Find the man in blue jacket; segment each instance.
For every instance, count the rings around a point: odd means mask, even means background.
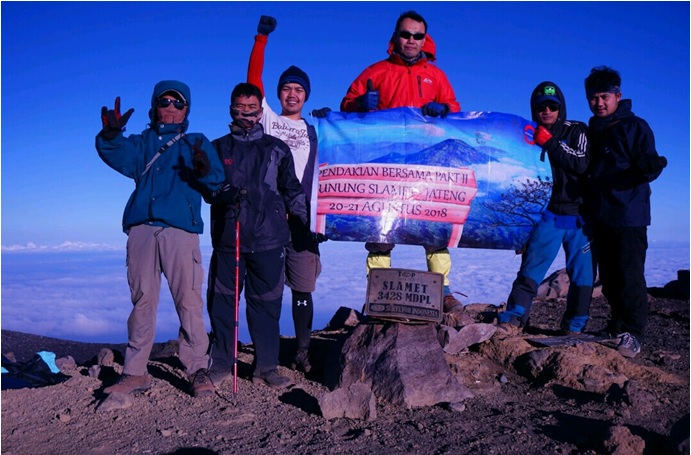
[[[589,121],[588,135],[591,146],[591,160],[589,174],[589,211],[594,220],[594,251],[598,264],[603,293],[611,308],[611,318],[607,331],[619,339],[618,351],[625,357],[635,357],[640,351],[644,337],[648,314],[647,288],[644,273],[647,244],[647,226],[651,223],[650,200],[651,189],[649,183],[657,178],[667,164],[666,158],[657,154],[653,132],[646,121],[634,115],[631,100],[621,98],[621,78],[618,72],[606,66],[592,68],[590,75],[585,80],[585,90],[590,109],[594,115]]]
[[[296,175],[294,161],[289,147],[281,139],[265,134],[260,120],[263,114],[261,90],[251,83],[240,83],[232,90],[230,110],[232,121],[229,134],[213,141],[225,169],[226,183],[222,189],[204,196],[211,205],[211,230],[213,250],[210,269],[208,291],[208,306],[212,330],[209,373],[214,384],[218,386],[231,374],[237,361],[234,331],[237,323],[235,316],[235,303],[244,286],[248,327],[255,350],[255,363],[253,382],[267,385],[274,388],[285,388],[292,384],[290,379],[280,374],[277,369],[280,343],[279,323],[285,279],[284,271],[285,249],[290,240],[290,232],[286,214],[299,220],[304,229],[309,230],[305,193]],[[239,264],[236,264],[236,226],[239,222]]]
[[[211,395],[214,390],[207,373],[209,340],[204,324],[201,290],[203,273],[198,235],[204,231],[201,215],[201,189],[217,189],[223,181],[223,168],[209,140],[202,133],[187,133],[191,96],[189,87],[180,81],[161,81],[155,85],[151,100],[150,127],[141,133],[124,136],[122,132],[134,109],[120,114],[120,97],[116,98],[114,109],[110,110],[104,106],[101,113],[103,126],[96,138],[96,147],[101,158],[113,169],[134,180],[136,185],[124,211],[123,229],[127,236],[127,270],[133,306],[128,322],[128,337],[123,374],[116,384],[104,389],[105,393],[129,393],[148,389],[151,385],[146,365],[153,345],[162,273],[166,276],[180,321],[179,342],[179,358],[191,383],[191,393],[195,396]]]

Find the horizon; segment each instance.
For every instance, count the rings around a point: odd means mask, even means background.
[[[2,266],[2,303],[0,310],[2,328],[39,335],[85,342],[125,343],[127,339],[126,321],[131,309],[130,291],[127,283],[124,248],[110,248],[75,249],[78,244],[70,244],[71,250],[45,249],[2,251],[0,262]],[[366,297],[365,259],[366,253],[363,243],[329,241],[321,245],[323,270],[314,293],[315,310],[313,330],[322,329],[341,306],[361,311]],[[450,276],[452,290],[466,295],[459,297],[463,304],[476,303],[499,304],[507,298],[514,278],[520,267],[520,258],[513,251],[458,248],[450,250],[453,264]],[[650,245],[646,266],[647,287],[661,287],[677,278],[677,270],[689,270],[689,245],[676,244],[666,246]],[[161,342],[177,338],[179,323],[165,279],[161,288],[155,341]],[[421,246],[397,245],[392,254],[392,267],[426,271]],[[281,336],[294,336],[291,309],[290,289],[285,288],[280,322]],[[240,299],[240,341],[249,342],[245,316],[245,300],[243,294]],[[211,245],[201,246],[205,276],[202,292],[205,297]],[[563,248],[546,275],[564,267]],[[210,328],[206,306],[203,311],[207,332]]]

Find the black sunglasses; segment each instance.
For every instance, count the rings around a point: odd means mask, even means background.
[[[543,103],[539,105],[536,108],[538,112],[544,112],[548,107],[550,111],[555,112],[559,110],[561,106],[557,103]]]
[[[156,99],[156,107],[161,108],[165,108],[173,104],[174,107],[178,110],[183,110],[186,105],[187,104],[183,101],[170,99],[168,98],[160,98]]]
[[[398,34],[399,37],[407,40],[411,38],[412,37],[416,40],[421,40],[425,38],[426,34],[424,33],[413,33],[406,31],[400,31]]]

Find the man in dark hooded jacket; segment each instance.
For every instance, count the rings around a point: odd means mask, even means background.
[[[621,99],[621,78],[618,72],[608,67],[595,67],[585,81],[585,89],[590,109],[595,115],[589,119],[588,136],[592,144],[592,152],[588,184],[588,210],[594,220],[594,250],[599,269],[603,293],[611,307],[611,319],[607,331],[619,339],[618,351],[625,357],[635,357],[640,351],[647,322],[648,304],[644,268],[647,246],[647,226],[651,224],[650,201],[651,190],[649,183],[658,178],[667,163],[666,158],[657,154],[653,132],[646,121],[634,115],[631,109],[632,103],[630,99]]]
[[[552,195],[541,219],[531,234],[522,257],[522,263],[508,298],[506,311],[499,313],[500,331],[511,331],[511,326],[523,327],[528,323],[532,302],[537,293],[538,285],[543,279],[562,245],[566,258],[566,268],[570,281],[566,310],[562,318],[560,327],[565,332],[582,332],[587,322],[592,293],[593,277],[593,262],[590,247],[590,232],[583,219],[584,188],[582,180],[589,164],[589,151],[585,124],[566,119],[566,109],[564,97],[559,87],[552,82],[546,81],[541,83],[533,90],[530,102],[532,117],[538,125],[534,133],[534,142],[542,148],[541,160],[548,155],[553,177]]]
[[[150,388],[147,365],[154,339],[162,273],[166,276],[180,321],[179,342],[179,357],[191,382],[193,396],[212,395],[213,386],[207,374],[209,340],[203,320],[203,302],[201,294],[203,271],[198,237],[203,231],[201,212],[201,191],[215,190],[223,181],[223,168],[209,140],[202,133],[187,133],[191,96],[189,87],[180,81],[161,81],[154,87],[149,114],[151,126],[141,133],[124,136],[122,132],[134,109],[120,114],[120,97],[116,98],[114,110],[103,107],[101,112],[103,127],[96,138],[96,147],[100,156],[110,167],[135,181],[136,186],[126,206],[123,217],[123,229],[127,236],[127,271],[133,307],[128,320],[128,337],[123,374],[117,383],[104,389],[105,393],[129,393]]]
[[[261,89],[250,83],[240,83],[233,89],[230,108],[231,118],[230,133],[212,142],[225,168],[226,184],[220,191],[204,196],[211,205],[211,229],[213,250],[210,269],[207,301],[212,329],[209,374],[216,387],[229,377],[236,365],[234,332],[237,322],[235,315],[235,301],[244,286],[248,327],[255,349],[255,368],[252,381],[276,388],[286,388],[293,383],[277,371],[280,340],[279,324],[285,279],[284,270],[285,248],[291,239],[286,213],[299,220],[304,229],[309,229],[305,194],[295,172],[295,167],[290,148],[281,139],[265,134],[260,120],[263,114]],[[236,220],[240,228],[239,265],[235,261]]]

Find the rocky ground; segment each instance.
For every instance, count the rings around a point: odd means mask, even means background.
[[[195,399],[189,395],[172,342],[156,345],[149,367],[154,387],[111,406],[104,406],[102,388],[112,383],[121,369],[123,346],[79,343],[2,330],[2,353],[23,362],[41,350],[53,351],[59,359],[71,355],[77,365],[62,367],[71,379],[48,387],[2,390],[2,454],[219,454],[242,453],[273,454],[313,453],[384,454],[414,453],[423,454],[689,454],[689,301],[650,297],[649,335],[641,353],[633,360],[625,359],[610,347],[597,342],[540,349],[525,340],[552,334],[565,304],[559,299],[535,304],[529,333],[493,338],[453,355],[445,355],[455,376],[474,396],[452,406],[444,403],[422,408],[408,408],[377,402],[375,420],[322,417],[318,399],[330,391],[324,384],[323,357],[348,336],[349,328],[314,332],[315,371],[306,376],[281,366],[280,370],[297,382],[290,390],[279,391],[250,382],[252,345],[241,346],[237,393],[232,393],[232,381],[211,397]],[[587,332],[603,329],[610,311],[602,297],[594,300]],[[283,338],[281,364],[288,365],[295,340]],[[100,355],[103,347],[114,350],[114,363]],[[482,311],[473,315],[482,320]]]

